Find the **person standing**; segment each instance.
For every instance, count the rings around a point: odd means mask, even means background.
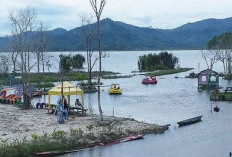
[[[57,111],[57,122],[60,123],[64,123],[63,115],[63,111],[62,102],[61,100],[58,100]]]
[[[64,112],[65,120],[68,120],[68,104],[66,99],[64,99]]]

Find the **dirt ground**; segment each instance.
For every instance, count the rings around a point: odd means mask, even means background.
[[[96,125],[99,121],[99,117],[95,115],[91,116],[81,116],[79,117],[75,115],[74,116],[70,115],[69,120],[62,124],[57,123],[57,119],[56,115],[49,113],[48,115],[48,111],[44,109],[37,109],[23,110],[17,107],[10,105],[0,104],[0,125],[1,123],[0,132],[0,140],[4,140],[8,139],[10,142],[14,139],[21,139],[25,137],[28,139],[31,139],[31,134],[43,135],[45,133],[51,134],[55,129],[57,130],[70,131],[70,128],[75,129],[79,128],[85,130],[87,125]],[[128,130],[142,132],[145,130],[152,130],[158,131],[155,133],[163,133],[167,128],[162,126],[158,126],[153,124],[144,123],[129,119],[112,117],[104,117],[105,121],[117,125],[125,130]],[[117,120],[117,124],[113,122]]]

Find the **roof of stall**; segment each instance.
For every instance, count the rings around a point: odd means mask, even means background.
[[[66,81],[64,82],[63,83],[63,94],[64,96],[73,95],[83,95],[84,92],[78,87],[74,86],[70,83]],[[58,85],[50,90],[49,90],[48,94],[51,95],[61,95],[62,93],[62,83]]]

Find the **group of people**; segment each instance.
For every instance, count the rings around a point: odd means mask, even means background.
[[[62,99],[60,98],[57,103],[58,103],[57,110],[57,122],[60,123],[64,123],[64,121],[69,119],[68,114],[69,110],[69,106],[66,99],[64,98]],[[75,106],[82,107],[82,105],[80,101],[78,100],[80,99],[76,99],[75,104]]]

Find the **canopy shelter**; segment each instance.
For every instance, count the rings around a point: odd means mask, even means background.
[[[82,91],[79,87],[75,86],[74,86],[70,83],[66,81],[64,82],[63,83],[63,95],[68,97],[68,102],[70,105],[70,96],[73,95],[80,95],[82,100],[82,106],[84,106],[84,94],[83,89]],[[48,94],[49,98],[49,102],[48,102],[50,106],[51,96],[54,95],[60,95],[61,97],[62,93],[62,83],[58,85],[50,90],[49,90]]]

